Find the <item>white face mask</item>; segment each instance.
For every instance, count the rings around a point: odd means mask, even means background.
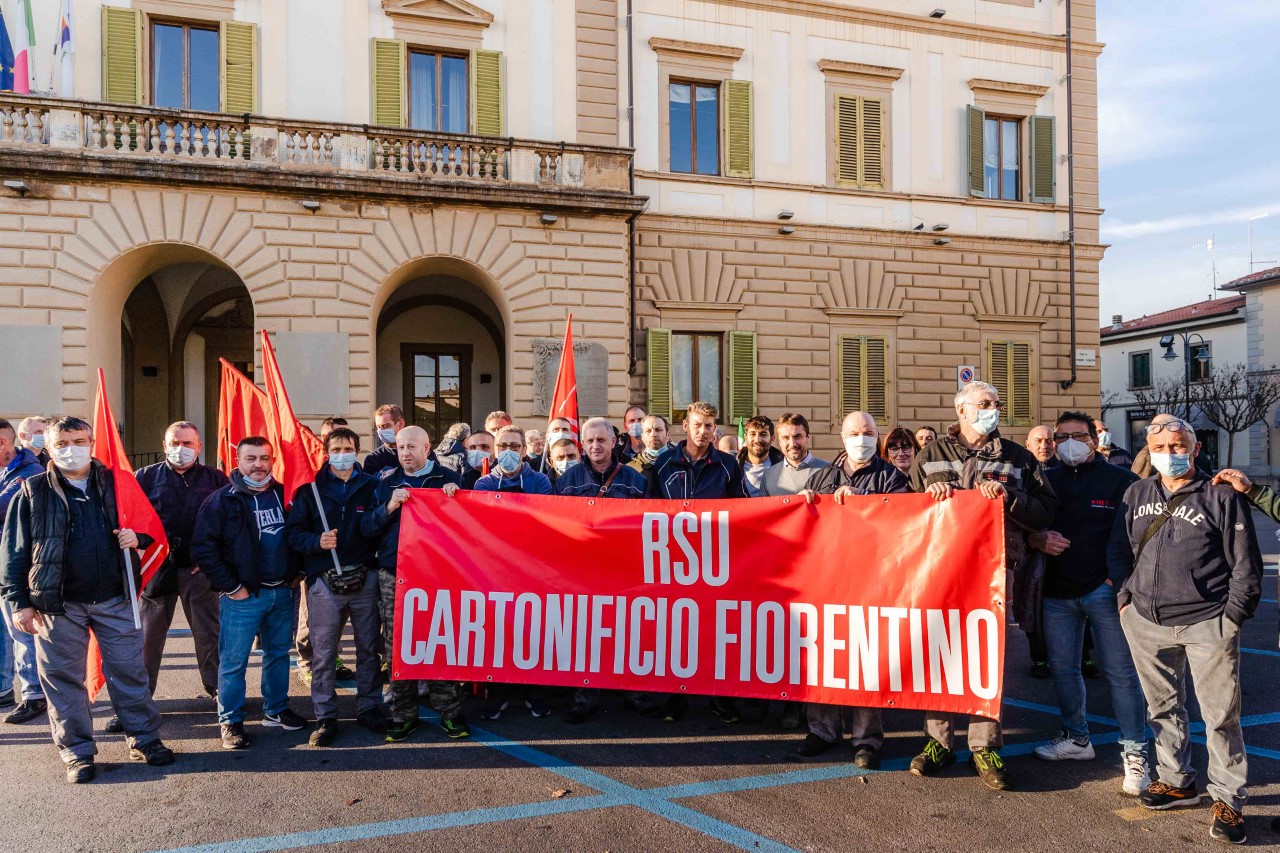
[[[173,466],[182,468],[190,465],[196,460],[197,454],[194,449],[184,446],[166,448],[166,458]]]
[[[559,430],[548,433],[545,439],[547,447],[553,447],[559,440],[567,439],[576,441],[576,437],[573,433],[566,431]]]
[[[639,440],[643,437],[643,426],[641,422],[637,422],[628,427],[628,433],[631,438]]]
[[[876,453],[878,446],[878,439],[874,436],[857,435],[844,438],[844,446],[850,461],[857,463],[864,463],[870,460]]]
[[[42,433],[31,437],[29,444],[29,446],[37,451],[44,449],[45,445],[45,435]]]
[[[66,446],[52,450],[52,457],[55,464],[59,469],[69,472],[83,470],[91,462],[91,448],[83,446]]]
[[[1111,432],[1104,430],[1097,433],[1097,442],[1099,447],[1103,448],[1107,448],[1111,446],[1112,439]]]
[[[1088,444],[1075,439],[1068,439],[1057,444],[1057,455],[1064,464],[1074,467],[1086,462],[1092,451]]]
[[[971,424],[974,430],[979,434],[985,436],[996,430],[998,426],[1000,417],[1000,410],[993,408],[988,409],[975,409],[975,417]]]
[[[563,459],[553,463],[557,474],[563,475],[572,468],[580,464],[581,460],[579,459]]]

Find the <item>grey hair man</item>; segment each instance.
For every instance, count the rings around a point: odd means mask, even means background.
[[[31,450],[36,456],[42,466],[47,467],[50,461],[50,457],[46,447],[46,435],[47,423],[45,419],[39,416],[29,416],[23,418],[19,423],[17,429],[17,437],[19,446]]]

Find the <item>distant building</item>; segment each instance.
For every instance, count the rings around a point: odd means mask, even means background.
[[[1244,301],[1248,343],[1248,365],[1252,371],[1276,370],[1280,363],[1280,341],[1275,330],[1280,327],[1280,267],[1272,267],[1229,282],[1222,289],[1236,291]],[[1248,471],[1254,477],[1275,479],[1280,476],[1280,410],[1271,412],[1265,423],[1256,425],[1250,431],[1249,444],[1253,451]]]

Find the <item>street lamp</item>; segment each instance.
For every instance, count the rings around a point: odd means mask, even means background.
[[[1185,418],[1189,424],[1191,420],[1190,374],[1192,358],[1202,364],[1208,363],[1211,359],[1208,342],[1198,333],[1190,333],[1185,330],[1180,332],[1165,334],[1159,340],[1159,345],[1166,348],[1162,358],[1168,362],[1178,358],[1173,349],[1176,338],[1181,337],[1183,344],[1185,403]],[[1193,356],[1191,348],[1193,339],[1198,339],[1197,354]]]

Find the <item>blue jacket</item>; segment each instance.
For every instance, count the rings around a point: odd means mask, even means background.
[[[552,495],[552,488],[549,478],[544,474],[535,471],[525,462],[514,475],[506,476],[499,470],[495,469],[489,474],[478,479],[474,487],[474,491],[501,492],[511,492],[531,494]]]
[[[377,476],[383,471],[399,467],[397,448],[393,445],[384,444],[367,454],[362,466],[364,472]]]
[[[316,507],[315,495],[310,485],[303,486],[297,491],[286,522],[285,535],[289,548],[303,556],[303,570],[308,578],[313,578],[334,567],[329,551],[320,548],[320,535],[328,530],[336,529],[338,541],[337,555],[339,563],[344,566],[358,565],[371,568],[376,566],[377,539],[365,537],[360,528],[363,516],[373,508],[374,494],[380,480],[356,467],[345,483],[333,474],[327,463],[317,473],[315,485],[320,494],[329,527],[324,527]]]
[[[649,495],[654,498],[669,499],[714,499],[747,497],[743,474],[734,456],[710,447],[707,455],[697,462],[690,461],[685,452],[686,442],[682,441],[662,452],[649,472]]]
[[[214,492],[206,499],[199,512],[191,548],[191,560],[209,579],[212,589],[220,593],[233,593],[242,585],[252,593],[260,589],[260,568],[255,557],[257,533],[252,515],[254,493],[245,487],[241,475],[234,471],[228,484]],[[286,582],[291,582],[301,570],[301,557],[290,552]],[[285,500],[282,485],[273,481],[267,491],[274,491],[284,506]]]
[[[170,559],[173,566],[188,568],[193,565],[189,553],[199,511],[207,497],[229,482],[227,476],[216,468],[197,463],[183,473],[178,473],[165,461],[140,468],[135,476],[158,516],[168,538],[171,551]]]
[[[379,481],[372,498],[372,507],[361,515],[360,530],[365,537],[377,542],[376,554],[378,568],[394,574],[396,570],[401,517],[400,508],[388,513],[387,506],[393,492],[405,485],[406,475],[402,468],[395,468],[386,473]],[[460,478],[456,472],[439,464],[433,464],[430,472],[415,488],[439,489],[450,483],[461,486]]]
[[[21,448],[17,452],[10,465],[0,472],[0,524],[2,524],[10,503],[20,490],[23,480],[43,473],[45,468],[39,461],[33,452],[25,448]]]
[[[644,475],[622,463],[613,460],[609,470],[602,474],[594,469],[585,459],[582,463],[571,468],[564,474],[557,477],[554,487],[554,494],[566,496],[585,497],[598,497],[603,484],[614,471],[615,466],[620,468],[609,487],[604,497],[615,498],[646,498],[648,484]]]
[[[814,469],[810,475],[806,487],[818,494],[834,494],[841,486],[849,486],[858,495],[907,493],[911,491],[909,477],[880,457],[874,456],[868,464],[850,476],[843,469],[848,454],[841,452],[830,465]]]

